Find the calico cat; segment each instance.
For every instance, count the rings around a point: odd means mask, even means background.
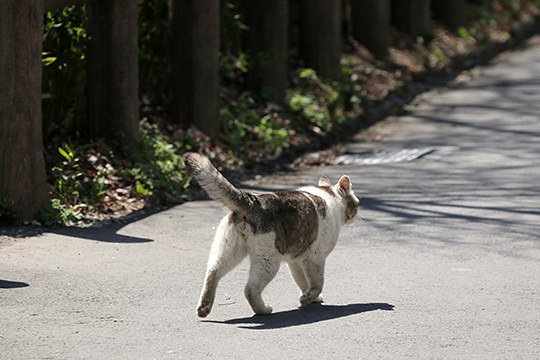
[[[264,302],[261,296],[263,290],[276,274],[282,261],[287,262],[294,280],[302,292],[300,302],[302,306],[314,302],[322,302],[321,292],[323,288],[325,260],[336,245],[341,226],[354,222],[358,214],[359,200],[352,191],[351,182],[348,176],[342,176],[334,186],[326,176],[321,177],[317,186],[306,186],[294,191],[260,194],[255,194],[237,189],[212,165],[208,158],[195,153],[187,153],[183,161],[193,176],[210,197],[224,205],[230,211],[221,221],[217,229],[210,253],[204,285],[197,308],[198,317],[206,317],[212,308],[218,283],[222,277],[236,266],[249,254],[250,260],[249,278],[245,290],[245,295],[251,307],[256,314],[270,314],[273,308]]]

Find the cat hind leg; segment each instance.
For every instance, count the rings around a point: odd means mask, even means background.
[[[203,287],[197,307],[197,315],[200,317],[207,317],[211,311],[214,301],[217,287],[220,280],[243,260],[247,253],[246,247],[244,242],[234,230],[234,228],[227,225],[227,218],[225,218],[219,226],[215,236],[210,255]]]

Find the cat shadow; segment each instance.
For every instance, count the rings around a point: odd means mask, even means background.
[[[10,289],[27,287],[30,285],[28,284],[23,282],[13,281],[8,280],[0,279],[0,289]]]
[[[236,325],[240,328],[257,330],[270,329],[276,329],[296,326],[310,324],[340,318],[371,311],[380,310],[390,311],[394,310],[394,305],[386,303],[365,303],[342,305],[328,305],[316,303],[307,306],[292,310],[273,313],[270,315],[255,315],[251,317],[232,319],[224,321],[208,320],[202,322]]]

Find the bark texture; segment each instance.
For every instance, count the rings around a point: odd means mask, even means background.
[[[171,16],[172,26],[172,90],[173,96],[172,107],[172,115],[173,121],[186,127],[193,125],[213,138],[217,138],[220,134],[221,124],[219,117],[219,65],[220,23],[219,19],[220,5],[219,0],[172,0]]]
[[[313,68],[321,77],[338,80],[340,76],[340,60],[342,48],[342,21],[341,0],[299,0],[299,52],[307,67]]]
[[[31,220],[36,216],[39,209],[47,198],[47,185],[43,153],[41,95],[42,65],[41,61],[43,28],[43,0],[1,0],[0,5],[0,174],[0,200],[7,203],[21,220]]]
[[[88,22],[87,82],[87,117],[83,132],[88,137],[92,139],[102,138],[119,139],[129,147],[133,146],[138,139],[139,134],[138,59],[138,41],[137,2],[130,0],[99,0],[87,4]]]

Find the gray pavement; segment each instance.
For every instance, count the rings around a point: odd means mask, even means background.
[[[330,166],[299,173],[268,177],[244,185],[262,191],[287,188],[314,183],[322,173],[336,180],[344,172],[352,177],[355,189],[362,198],[362,220],[343,229],[340,241],[328,261],[323,304],[297,310],[299,294],[285,265],[264,293],[276,312],[268,317],[253,317],[242,293],[248,270],[245,262],[221,282],[214,310],[208,318],[200,321],[194,314],[213,232],[224,210],[211,201],[190,202],[125,225],[115,225],[94,229],[65,229],[27,238],[0,238],[0,359],[312,359],[537,359],[540,347],[540,46],[514,54],[462,88],[432,94],[406,116],[378,124],[371,131],[384,137],[377,143],[356,142],[349,145],[350,152],[426,147],[433,147],[438,150],[416,161],[371,166],[349,165]]]

